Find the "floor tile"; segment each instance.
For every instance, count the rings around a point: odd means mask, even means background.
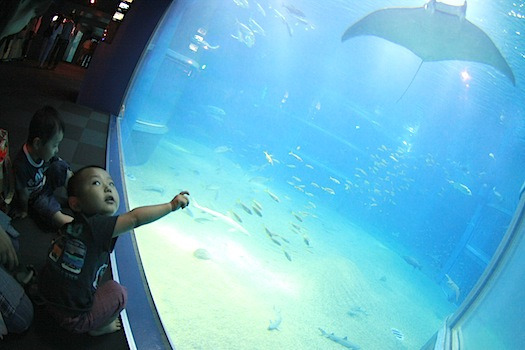
[[[106,122],[102,122],[90,119],[87,124],[86,127],[88,129],[100,132],[106,134],[107,134],[108,130],[108,123]]]
[[[104,133],[89,129],[88,130],[87,128],[83,130],[82,135],[80,139],[80,142],[102,148],[106,148],[106,141],[107,135]]]
[[[75,125],[83,128],[86,127],[87,123],[89,119],[87,117],[76,114],[75,114],[68,112],[60,111],[60,115],[62,119],[65,123]]]
[[[80,143],[77,148],[73,157],[72,163],[76,163],[86,165],[92,165],[105,166],[105,148],[102,148],[87,144]]]
[[[87,107],[79,105],[66,101],[67,102],[63,102],[63,103],[60,107],[61,110],[69,112],[75,114],[87,117],[89,117],[93,111],[93,110]]]
[[[91,114],[90,119],[94,120],[108,124],[109,122],[109,115],[107,114],[94,111]]]
[[[71,162],[76,151],[78,144],[78,139],[76,140],[65,138],[64,138],[60,144],[59,149],[59,156],[69,163]]]
[[[69,139],[78,141],[81,138],[84,128],[79,126],[67,123],[65,123],[65,130],[64,139]]]

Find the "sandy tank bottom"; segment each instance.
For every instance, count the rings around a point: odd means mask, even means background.
[[[127,166],[125,173],[130,208],[169,201],[177,193],[184,189],[190,190],[190,207],[136,230],[136,237],[148,282],[165,329],[177,349],[344,349],[342,345],[323,337],[320,329],[355,343],[363,349],[419,349],[442,325],[445,318],[454,310],[439,286],[373,237],[336,214],[327,206],[315,205],[315,197],[309,198],[285,184],[276,185],[272,176],[264,176],[264,154],[261,160],[261,168],[246,169],[231,160],[233,150],[226,147],[209,148],[186,139],[175,142],[162,142],[146,165],[137,167]],[[277,330],[268,330],[270,321],[282,320]],[[197,249],[206,249],[206,259],[198,258],[194,254]],[[255,214],[254,206],[259,209],[261,216]],[[279,198],[279,202],[267,192]]]

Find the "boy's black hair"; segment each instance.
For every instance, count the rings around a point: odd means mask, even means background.
[[[97,165],[89,165],[83,167],[74,173],[74,175],[69,179],[67,187],[67,193],[68,197],[73,197],[78,195],[78,190],[83,179],[82,174],[84,171],[90,168],[97,168],[101,169],[106,170],[106,169]]]
[[[64,133],[64,129],[65,129],[63,121],[60,119],[58,111],[52,106],[47,105],[35,112],[30,122],[27,143],[30,144],[38,137],[42,140],[43,144],[47,143],[56,133],[60,132]]]

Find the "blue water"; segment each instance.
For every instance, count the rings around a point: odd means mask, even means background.
[[[146,166],[159,141],[193,152],[180,142],[189,139],[212,150],[203,161],[210,164],[222,157],[245,172],[245,181],[258,183],[284,200],[284,196],[302,201],[302,205],[291,208],[306,217],[317,208],[325,208],[363,230],[400,255],[414,257],[423,267],[421,273],[446,291],[445,274],[449,275],[462,290],[458,301],[450,299],[450,304],[459,305],[480,276],[509,224],[523,180],[525,141],[525,89],[525,43],[523,39],[524,2],[500,1],[494,2],[470,1],[466,17],[490,36],[510,65],[516,78],[516,85],[492,67],[478,63],[459,61],[424,62],[419,71],[420,59],[405,48],[375,37],[356,37],[341,43],[341,36],[350,25],[371,12],[386,7],[423,5],[418,1],[379,1],[364,3],[360,1],[294,1],[293,5],[306,15],[301,21],[279,1],[261,0],[257,2],[232,1],[179,1],[164,20],[143,59],[127,98],[123,123],[126,158],[131,166]],[[236,39],[252,19],[265,31],[243,40]],[[352,258],[348,248],[333,246],[341,255]],[[249,204],[251,193],[236,193],[237,197]],[[201,35],[209,45],[196,41],[194,35]],[[329,226],[332,217],[319,217]],[[153,136],[146,138],[142,132],[153,130]],[[194,166],[194,177],[201,174]],[[196,53],[188,48],[193,42]],[[230,177],[227,169],[221,176]],[[461,72],[469,72],[466,80]],[[252,24],[253,31],[261,31]]]

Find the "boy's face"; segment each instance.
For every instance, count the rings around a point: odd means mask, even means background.
[[[63,138],[63,132],[59,131],[50,139],[44,144],[40,143],[37,152],[38,156],[46,162],[50,160],[54,156],[58,155],[59,145]]]
[[[77,200],[78,205],[77,209],[88,216],[97,214],[110,216],[116,213],[119,206],[119,196],[111,177],[105,170],[98,168],[88,168],[83,171],[81,184],[78,190]]]

